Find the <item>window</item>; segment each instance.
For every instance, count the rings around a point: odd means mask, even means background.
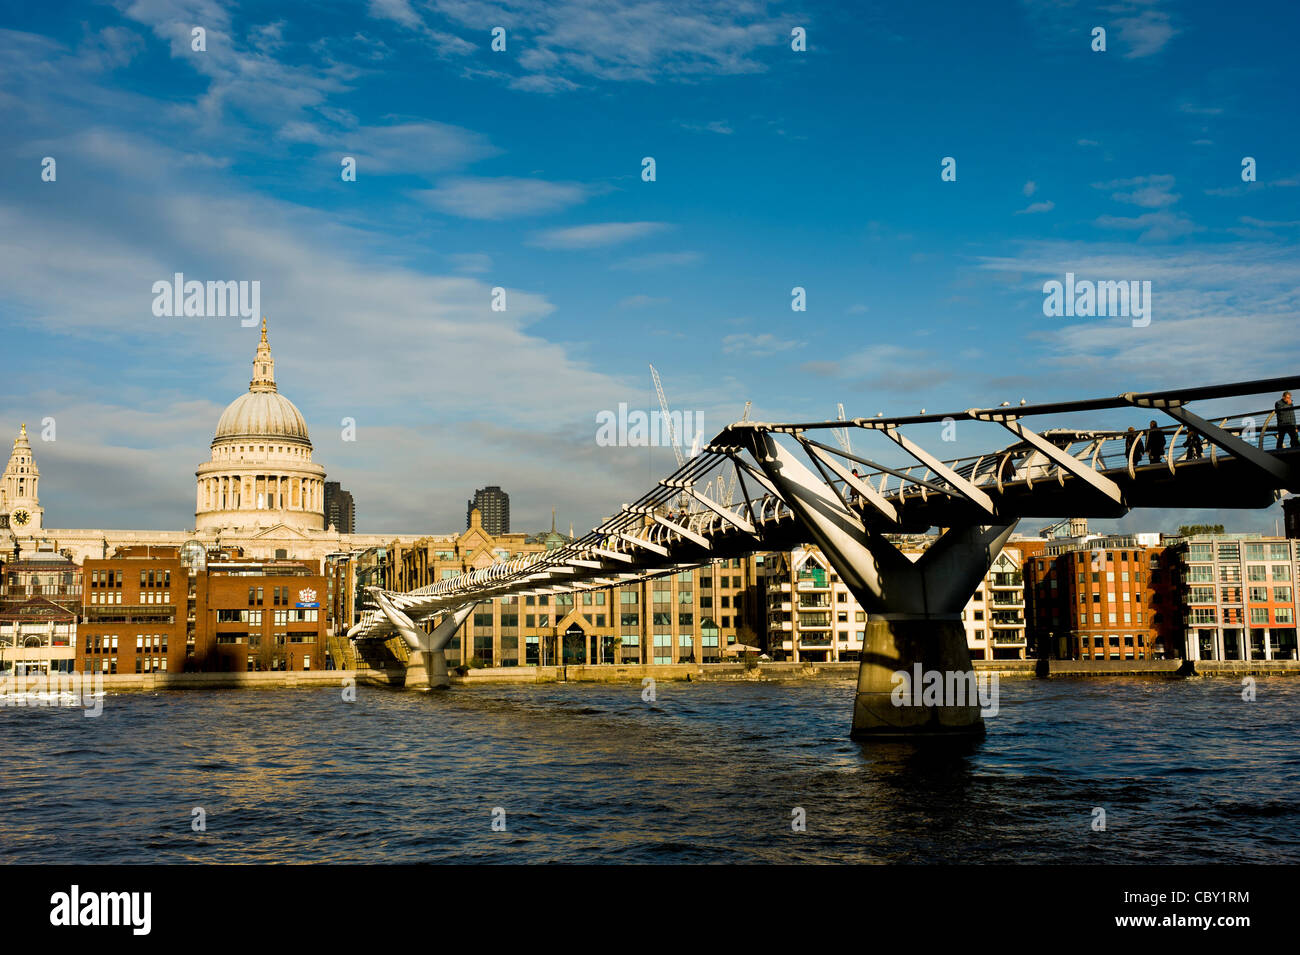
[[[1290,624],[1294,623],[1293,611],[1292,608],[1275,608],[1274,614],[1276,623],[1283,624]]]

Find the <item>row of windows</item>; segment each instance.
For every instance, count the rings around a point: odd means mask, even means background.
[[[1189,610],[1188,621],[1192,624],[1213,624],[1218,622],[1217,608],[1211,607],[1196,607]],[[1295,622],[1294,609],[1289,607],[1272,608],[1272,622],[1279,624],[1291,624]],[[1249,611],[1251,624],[1268,624],[1270,620],[1270,607],[1251,607]],[[1224,609],[1224,623],[1241,623],[1242,619],[1240,610]]]
[[[531,629],[551,626],[551,614],[526,614],[525,627]],[[635,628],[640,626],[640,614],[636,612],[625,612],[617,616],[623,628]],[[489,629],[494,625],[491,613],[475,613],[472,625],[478,628]],[[673,614],[656,612],[649,615],[653,626],[671,627]],[[694,627],[695,614],[684,612],[677,614],[677,627]],[[518,627],[518,614],[501,614],[500,625],[502,629]],[[594,614],[591,619],[594,627],[603,629],[606,625],[606,614]],[[716,628],[719,624],[706,617],[700,622],[703,629]],[[731,616],[725,614],[720,619],[720,627],[731,629]],[[737,616],[734,623],[738,628],[741,624],[741,618]],[[858,612],[857,617],[859,621],[865,620],[865,615]],[[846,621],[846,614],[840,614],[841,622]]]
[[[1288,581],[1292,579],[1290,564],[1247,564],[1246,580],[1258,582],[1267,581]],[[1214,564],[1190,564],[1187,568],[1187,582],[1192,583],[1211,583],[1215,581]],[[1220,564],[1218,578],[1219,582],[1240,583],[1242,578],[1240,565],[1228,564]]]
[[[217,645],[234,645],[246,643],[250,646],[255,647],[261,646],[261,633],[218,633],[216,640]],[[311,643],[317,642],[317,633],[313,631],[291,631],[287,633],[276,634],[274,640],[275,645]]]
[[[1090,635],[1085,634],[1080,636],[1081,647],[1095,646],[1100,647],[1106,646],[1109,640],[1109,646],[1116,647],[1122,646],[1133,647],[1141,647],[1145,645],[1145,634],[1125,635],[1110,634],[1108,637],[1104,635]]]
[[[101,591],[91,593],[89,603],[93,605],[122,605],[122,591]],[[140,604],[146,604],[171,605],[170,593],[166,591],[143,591],[139,596]]]
[[[1218,547],[1218,557],[1222,560],[1239,560],[1244,552],[1245,560],[1289,560],[1291,556],[1289,542],[1219,542]],[[1188,560],[1214,560],[1214,544],[1206,542],[1188,544]]]
[[[1187,603],[1215,603],[1218,592],[1214,586],[1192,586],[1187,598]],[[1270,588],[1260,586],[1252,586],[1247,589],[1248,600],[1253,603],[1266,603],[1270,601]],[[1279,603],[1292,603],[1293,591],[1290,586],[1272,587],[1272,601]],[[1222,592],[1224,603],[1238,603],[1241,599],[1241,588],[1224,588]]]
[[[93,654],[116,653],[119,648],[119,635],[98,635],[92,634],[84,637],[84,646],[86,654]],[[168,646],[168,634],[153,634],[149,635],[137,634],[135,648],[138,654],[147,652],[166,653]]]
[[[216,623],[246,623],[252,625],[262,625],[264,611],[226,608],[218,608]],[[295,609],[282,609],[273,611],[273,620],[276,625],[301,622],[318,622],[319,609],[297,608]]]

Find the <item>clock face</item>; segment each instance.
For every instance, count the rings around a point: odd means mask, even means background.
[[[29,523],[31,516],[29,512],[21,507],[13,511],[10,516],[13,523],[17,526],[22,527]]]

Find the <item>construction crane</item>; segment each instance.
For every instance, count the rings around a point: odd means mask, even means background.
[[[668,429],[670,440],[678,468],[682,466],[686,461],[670,412],[668,403],[659,374],[651,363],[649,368],[660,405],[663,421]],[[679,498],[679,506],[683,512],[687,511],[690,503],[690,496],[684,489]],[[696,448],[691,451],[693,457]]]
[[[738,472],[735,465],[733,464],[730,481],[725,491],[721,495],[721,503],[728,508],[732,505],[737,482]],[[752,404],[752,401],[746,401],[741,419],[742,422],[748,420]],[[721,491],[723,479],[719,474],[718,481],[719,490]]]
[[[850,455],[852,452],[851,443],[849,433],[849,428],[842,428],[832,429],[835,439],[845,453]],[[846,421],[843,403],[838,403],[838,420]]]
[[[650,363],[649,368],[660,405],[663,419],[668,429],[671,443],[679,469],[685,462],[679,439],[672,421],[667,400],[660,377],[654,366]]]

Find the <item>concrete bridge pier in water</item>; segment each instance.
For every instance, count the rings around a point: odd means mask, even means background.
[[[446,655],[446,648],[456,632],[477,606],[477,600],[452,610],[430,633],[421,629],[400,609],[395,605],[393,597],[375,589],[373,595],[380,610],[407,643],[409,653],[404,686],[408,689],[448,688],[450,684]]]
[[[984,733],[974,673],[961,614],[970,595],[980,583],[1015,527],[1015,522],[950,528],[914,563],[881,534],[868,527],[837,493],[766,433],[754,433],[754,458],[867,613],[851,732],[853,739]],[[918,673],[942,680],[944,689],[937,700],[916,684]],[[872,487],[844,474],[851,487],[869,500],[881,497]]]

